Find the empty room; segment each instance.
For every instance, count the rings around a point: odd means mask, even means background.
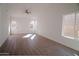
[[[0,56],[78,56],[79,54],[79,4],[77,3],[0,3]]]

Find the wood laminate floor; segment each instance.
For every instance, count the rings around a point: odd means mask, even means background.
[[[25,34],[15,34],[17,35],[13,35],[8,38],[1,47],[0,50],[0,55],[12,55],[19,56],[17,55],[21,56],[19,55],[28,56],[74,56],[74,54],[78,54],[79,52],[78,52],[74,50],[64,46],[58,43],[53,41],[41,36],[36,34],[35,38],[32,40],[29,38],[31,37],[27,38],[23,38],[24,35],[27,35]]]

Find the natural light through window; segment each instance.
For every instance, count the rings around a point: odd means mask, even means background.
[[[72,14],[67,14],[63,16],[62,29],[62,36],[67,37],[65,38],[75,39],[79,39],[79,13],[70,13]]]
[[[32,31],[32,33],[36,33],[37,29],[37,18],[35,17],[33,17],[30,23],[30,28]]]
[[[62,36],[66,37],[67,38],[74,39],[74,30],[75,18],[75,14],[73,13],[69,14],[67,14],[63,16],[63,20],[62,29]]]
[[[13,34],[16,30],[16,28],[17,24],[16,21],[12,21],[11,24],[11,31]]]

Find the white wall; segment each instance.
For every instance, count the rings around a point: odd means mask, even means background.
[[[0,47],[2,45],[7,38],[8,36],[8,18],[7,14],[8,10],[7,12],[7,8],[6,4],[0,4]]]

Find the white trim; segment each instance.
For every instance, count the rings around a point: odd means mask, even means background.
[[[74,37],[71,37],[62,35],[63,37],[71,39],[74,39]]]

